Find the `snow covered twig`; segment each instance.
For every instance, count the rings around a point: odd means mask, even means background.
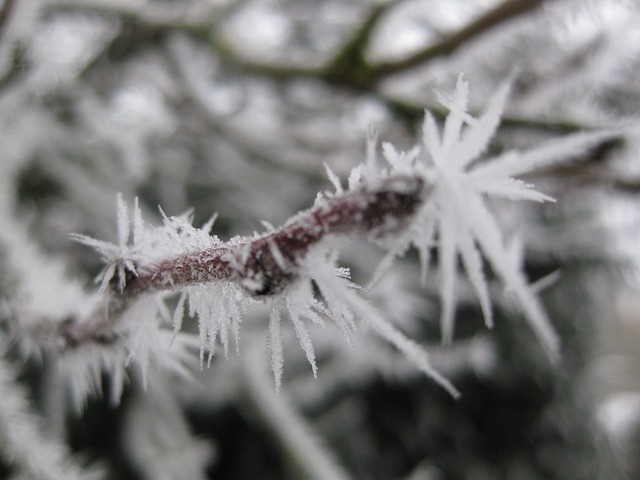
[[[115,261],[120,266],[105,273],[104,280],[114,295],[124,297],[136,296],[151,291],[171,289],[216,281],[235,281],[244,287],[252,296],[268,296],[281,292],[295,278],[299,260],[304,257],[310,248],[328,236],[339,234],[363,234],[367,236],[383,236],[399,229],[415,211],[426,193],[423,182],[420,178],[407,176],[395,176],[387,179],[374,188],[364,186],[325,200],[320,199],[314,207],[297,215],[281,227],[253,238],[235,238],[228,242],[220,242],[216,237],[210,237],[210,245],[195,249],[185,246],[186,252],[151,264],[138,264],[135,254],[131,258],[121,257]],[[79,241],[100,247],[95,241],[82,236],[75,236]],[[133,247],[137,252],[148,245],[137,245],[135,239]]]
[[[469,87],[461,75],[452,96],[439,95],[440,102],[450,111],[441,132],[432,114],[425,113],[422,144],[406,152],[398,152],[388,143],[381,147],[388,168],[379,166],[376,159],[377,139],[370,134],[366,161],[352,170],[346,190],[334,173],[326,167],[336,192],[319,194],[313,207],[294,216],[281,227],[250,237],[235,237],[225,242],[209,234],[214,218],[200,229],[193,227],[189,215],[164,218],[164,226],[154,227],[143,222],[139,207],[135,204],[131,221],[124,201],[118,198],[118,246],[76,234],[75,239],[98,250],[107,264],[100,278],[110,318],[116,318],[140,298],[164,290],[182,292],[173,317],[174,331],[179,332],[185,311],[199,319],[202,364],[210,362],[219,341],[227,354],[231,337],[237,346],[242,316],[252,301],[270,301],[268,344],[277,391],[280,387],[283,368],[281,329],[282,310],[286,310],[315,376],[317,369],[314,350],[305,320],[323,326],[327,317],[333,320],[351,342],[356,317],[368,316],[376,332],[398,348],[410,361],[455,395],[455,388],[430,367],[425,351],[380,316],[355,289],[347,270],[336,266],[338,252],[333,238],[340,236],[360,237],[378,243],[388,250],[374,275],[372,286],[397,258],[413,246],[420,254],[423,281],[428,275],[433,250],[437,248],[442,334],[444,343],[452,341],[455,317],[457,265],[459,257],[480,304],[487,326],[494,324],[484,259],[517,304],[552,362],[559,358],[559,340],[523,270],[519,242],[507,236],[485,200],[492,198],[541,202],[554,200],[515,176],[578,156],[612,136],[611,132],[575,134],[523,153],[511,150],[491,159],[482,158],[499,124],[509,91],[509,80],[498,87],[483,114],[476,118],[468,113]],[[77,341],[82,322],[67,325],[64,334]]]

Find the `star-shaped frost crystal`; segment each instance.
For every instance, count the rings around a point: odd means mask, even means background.
[[[609,137],[611,133],[578,133],[526,152],[509,151],[492,159],[480,159],[497,129],[509,91],[510,82],[501,83],[483,114],[476,119],[467,112],[469,93],[468,83],[460,75],[453,97],[439,96],[439,101],[450,110],[441,133],[432,113],[426,112],[423,127],[423,141],[426,155],[417,147],[408,152],[398,152],[389,144],[383,144],[383,155],[392,167],[390,174],[412,174],[422,177],[431,191],[408,228],[389,245],[389,252],[376,273],[374,281],[391,265],[394,258],[413,246],[420,252],[423,281],[426,277],[432,248],[436,247],[438,252],[439,288],[442,309],[441,324],[444,343],[450,342],[453,334],[455,309],[457,301],[455,284],[458,257],[479,300],[487,326],[493,325],[492,310],[487,280],[483,266],[483,259],[487,260],[495,274],[515,301],[552,360],[558,357],[559,340],[547,316],[523,271],[519,242],[506,236],[486,201],[490,197],[513,200],[554,201],[551,197],[534,190],[534,186],[514,177],[540,167],[571,158]]]

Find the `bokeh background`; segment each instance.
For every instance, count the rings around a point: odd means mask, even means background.
[[[4,0],[0,5],[0,313],[3,355],[0,426],[1,476],[32,479],[28,464],[21,463],[13,428],[24,419],[11,413],[13,394],[25,417],[55,444],[60,458],[71,458],[79,471],[113,479],[313,479],[315,462],[326,462],[345,478],[427,480],[462,479],[611,479],[640,477],[640,324],[639,267],[640,201],[640,123],[640,6],[634,0],[417,0],[413,1],[321,0]],[[417,285],[417,258],[409,253],[369,295],[382,312],[431,351],[434,364],[455,383],[463,398],[455,400],[364,329],[353,350],[334,331],[313,331],[320,374],[314,379],[293,334],[285,350],[286,373],[281,394],[275,397],[265,349],[266,315],[258,309],[245,320],[239,355],[217,356],[209,370],[192,369],[197,381],[185,383],[154,369],[146,389],[133,369],[119,405],[109,401],[108,372],[103,393],[91,396],[80,411],[73,409],[57,370],[58,354],[38,335],[40,324],[62,322],[75,296],[96,288],[92,281],[102,267],[99,256],[69,239],[72,231],[115,242],[117,191],[129,202],[138,197],[147,221],[161,223],[158,205],[170,216],[192,209],[196,226],[218,212],[214,232],[223,239],[263,229],[261,220],[276,225],[311,205],[318,191],[329,189],[324,163],[343,177],[364,157],[366,129],[373,125],[382,139],[407,150],[416,143],[425,107],[442,119],[445,111],[434,92],[451,92],[461,71],[471,86],[472,111],[480,111],[499,82],[514,74],[512,95],[490,153],[533,146],[578,130],[617,129],[621,135],[576,160],[526,178],[559,201],[544,205],[494,205],[504,224],[523,239],[530,280],[539,281],[542,299],[563,341],[561,364],[551,366],[510,300],[495,284],[496,328],[486,331],[475,299],[463,280],[455,343],[447,348],[439,346],[437,278],[430,278],[426,290]],[[355,239],[346,245],[342,260],[358,283],[366,284],[381,256],[380,251]],[[197,328],[185,320],[186,332]]]

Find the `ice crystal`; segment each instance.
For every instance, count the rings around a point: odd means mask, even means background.
[[[303,320],[308,320],[322,328],[326,327],[325,316],[334,321],[349,341],[355,328],[354,315],[348,305],[335,296],[335,289],[352,288],[352,284],[344,277],[349,275],[344,269],[336,268],[334,251],[327,247],[318,247],[309,252],[301,262],[299,269],[298,280],[273,300],[270,316],[268,344],[271,358],[271,364],[276,384],[276,391],[280,389],[283,367],[281,312],[285,308],[293,324],[296,335],[315,376],[317,376],[316,358],[309,330]],[[317,299],[314,293],[314,283],[318,288],[324,301]]]
[[[410,225],[388,245],[389,251],[375,272],[373,284],[390,267],[395,257],[404,254],[411,245],[419,251],[423,282],[427,277],[432,248],[437,247],[442,336],[445,343],[449,343],[453,337],[456,302],[457,261],[459,257],[478,299],[487,325],[493,325],[492,309],[487,278],[483,264],[485,258],[506,289],[515,300],[551,358],[557,359],[559,340],[523,270],[516,240],[508,238],[487,203],[489,197],[513,200],[554,201],[550,197],[533,189],[533,185],[513,177],[546,165],[573,157],[602,141],[609,133],[576,134],[526,152],[509,151],[492,159],[481,159],[498,126],[509,91],[509,81],[502,83],[489,101],[486,110],[477,119],[468,112],[469,86],[460,74],[455,93],[450,97],[439,95],[440,102],[450,110],[441,133],[433,115],[427,110],[423,125],[423,154],[418,146],[407,152],[397,152],[391,144],[383,144],[382,151],[392,170],[389,174],[407,174],[422,177],[431,190]]]
[[[117,222],[118,240],[117,244],[99,240],[80,234],[72,234],[73,239],[97,250],[105,263],[105,267],[96,279],[101,285],[101,290],[105,291],[111,282],[115,281],[118,292],[124,293],[128,277],[138,276],[138,265],[150,265],[169,257],[215,246],[220,243],[218,238],[209,233],[216,219],[215,215],[199,229],[192,225],[192,215],[189,211],[181,215],[168,217],[161,209],[163,220],[162,226],[154,226],[145,222],[137,198],[134,204],[132,220],[130,217],[129,210],[120,193],[117,196]]]
[[[216,343],[219,342],[223,346],[225,355],[228,356],[230,342],[233,337],[237,353],[239,349],[239,338],[242,319],[250,302],[250,298],[246,294],[239,286],[229,282],[214,282],[201,285],[191,286],[184,289],[184,293],[188,299],[189,315],[198,317],[201,346],[200,355],[201,368],[205,365],[209,366],[216,351]],[[183,303],[179,302],[176,311],[178,316]],[[174,323],[174,328],[178,329],[178,325]]]
[[[100,254],[105,264],[104,268],[96,280],[100,282],[102,291],[106,290],[112,279],[117,279],[117,287],[120,292],[124,291],[127,276],[127,272],[136,273],[135,263],[133,259],[134,251],[129,244],[129,240],[131,227],[128,210],[121,194],[117,195],[117,219],[118,243],[116,244],[95,239],[84,235],[74,234],[71,236],[77,241],[93,248]],[[141,217],[136,214],[136,219]]]
[[[324,322],[319,314],[323,314],[333,320],[350,343],[356,328],[356,317],[369,324],[376,333],[398,349],[411,363],[441,385],[454,396],[459,395],[454,386],[430,365],[427,353],[416,343],[407,337],[383,317],[371,303],[362,297],[358,291],[360,287],[350,281],[348,269],[336,268],[337,250],[328,246],[322,246],[312,250],[301,263],[301,278],[291,290],[283,293],[280,301],[286,305],[300,343],[316,376],[317,370],[314,352],[308,330],[302,321],[304,317],[324,327]],[[283,369],[283,361],[281,339],[281,315],[278,309],[278,302],[274,302],[274,307],[271,314],[269,341],[272,368],[276,384],[276,391],[280,388]],[[311,287],[312,281],[317,286],[323,301],[316,298]]]

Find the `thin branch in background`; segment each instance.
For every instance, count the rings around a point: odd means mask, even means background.
[[[585,122],[579,122],[575,120],[528,118],[522,116],[518,116],[506,114],[502,118],[501,126],[505,128],[526,129],[557,134],[567,134],[587,130],[595,130],[600,127],[594,125],[590,125]],[[397,99],[380,95],[379,98],[386,103],[393,112],[399,117],[403,119],[410,125],[416,125],[423,116],[425,108],[432,112],[434,116],[441,120],[445,120],[448,111],[440,105],[428,106],[413,104]]]
[[[198,251],[192,250],[185,254],[148,265],[125,266],[120,270],[115,270],[109,281],[110,292],[118,298],[126,299],[154,291],[179,288],[185,286],[223,280],[233,280],[242,283],[254,278],[260,278],[260,287],[250,288],[253,295],[272,295],[283,290],[295,272],[298,260],[306,255],[308,249],[330,235],[345,234],[357,234],[374,237],[389,233],[390,228],[400,229],[422,202],[428,190],[421,179],[408,176],[396,176],[384,180],[374,189],[365,186],[333,197],[304,212],[299,213],[281,227],[255,238],[236,239]],[[92,246],[92,242],[80,236],[79,240]],[[274,258],[274,252],[281,252],[282,259]]]
[[[223,39],[215,25],[221,21],[214,16],[216,7],[202,8],[191,7],[186,11],[156,5],[152,6],[99,0],[57,0],[47,6],[51,11],[66,10],[94,11],[105,14],[115,14],[143,29],[139,36],[153,38],[152,32],[175,30],[186,32],[210,42],[221,61],[241,71],[277,81],[284,81],[297,78],[308,78],[319,79],[360,92],[370,92],[390,107],[392,111],[409,121],[418,121],[421,117],[425,107],[409,105],[404,102],[389,97],[378,91],[377,84],[388,77],[428,63],[437,57],[450,54],[468,42],[506,22],[539,8],[546,0],[507,0],[469,23],[457,31],[405,59],[372,65],[366,59],[366,51],[375,28],[395,5],[392,1],[373,8],[356,32],[345,42],[325,65],[312,66],[276,64],[245,58]],[[506,115],[503,119],[503,126],[523,127],[569,134],[592,126],[569,120],[545,120]],[[437,117],[444,118],[447,111],[439,106],[429,107]],[[118,45],[120,36],[116,36],[110,45]],[[129,37],[133,34],[127,29],[121,34]],[[99,57],[85,67],[89,71]]]
[[[330,82],[360,91],[374,91],[378,82],[394,74],[403,72],[427,63],[437,57],[451,53],[476,37],[506,22],[540,7],[545,0],[507,0],[465,26],[456,32],[446,36],[438,42],[400,61],[372,65],[368,63],[365,56],[370,37],[379,21],[385,16],[392,3],[375,8],[357,32],[339,49],[337,54],[325,66],[312,68],[306,67],[281,66],[243,59],[220,39],[214,40],[214,44],[220,54],[232,64],[244,70],[269,76],[273,78],[286,79],[299,76],[308,77],[318,77]]]
[[[372,67],[373,82],[377,82],[389,76],[400,73],[425,64],[437,57],[449,54],[484,33],[515,18],[538,8],[543,4],[545,0],[507,0],[457,31],[446,36],[438,42],[400,61],[379,64]]]
[[[323,77],[329,82],[367,90],[372,90],[375,73],[366,60],[366,52],[375,29],[391,8],[396,5],[392,2],[387,2],[372,9],[369,15],[349,40],[343,44],[337,52],[324,68]]]
[[[268,379],[263,360],[260,346],[254,341],[241,361],[243,382],[246,393],[254,414],[258,414],[273,437],[283,446],[283,450],[288,453],[288,458],[296,478],[306,478],[312,480],[347,480],[351,478],[336,460],[334,456],[314,433],[312,428],[301,415],[284,392],[277,395]]]
[[[0,10],[0,42],[1,42],[6,31],[9,20],[16,3],[16,0],[4,0],[3,6]]]

